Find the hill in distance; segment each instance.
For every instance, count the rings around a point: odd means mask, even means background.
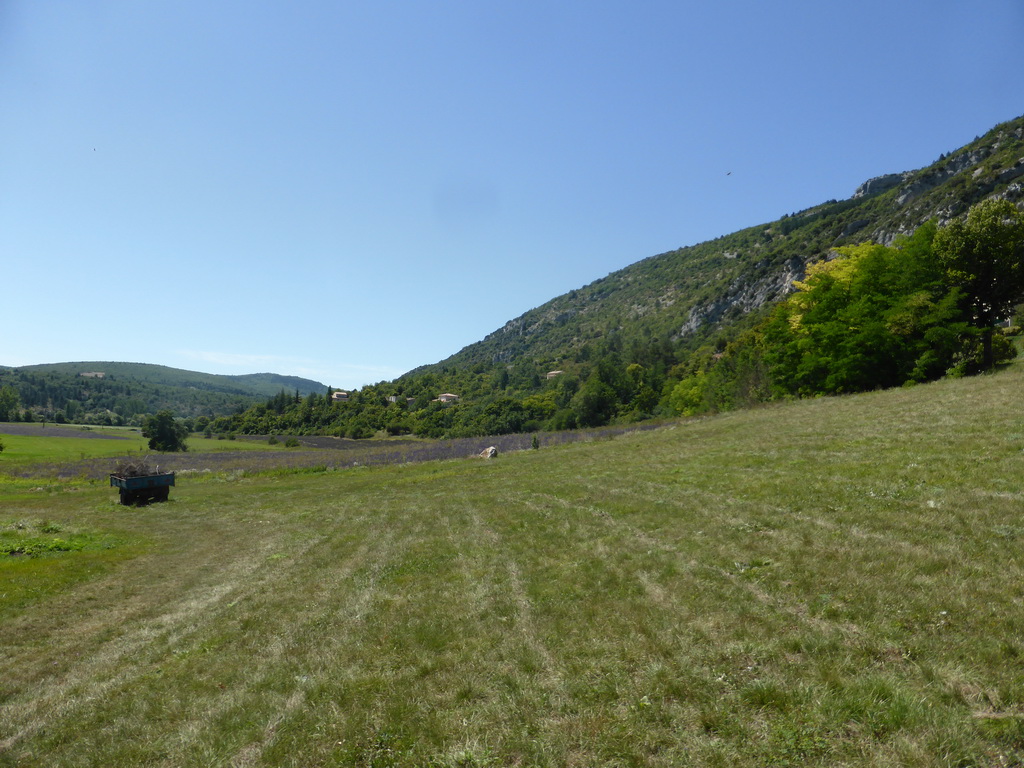
[[[51,418],[58,410],[71,419],[84,415],[100,416],[109,412],[128,422],[137,415],[168,409],[180,417],[221,416],[239,411],[284,391],[301,395],[326,392],[326,385],[308,379],[271,373],[260,373],[230,376],[191,371],[153,364],[101,361],[84,361],[0,368],[0,386],[11,385],[18,391],[23,408],[37,409]]]
[[[321,393],[326,390],[326,385],[309,379],[272,373],[259,373],[239,375],[219,375],[180,369],[154,364],[103,361],[44,364],[23,366],[15,370],[39,373],[71,374],[80,377],[84,374],[102,372],[107,379],[125,379],[165,386],[184,387],[224,393],[257,396],[272,396],[284,389],[288,391],[298,390],[302,396],[314,392]]]

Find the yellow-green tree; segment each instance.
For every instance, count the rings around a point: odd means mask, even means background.
[[[936,229],[929,225],[895,248],[868,243],[839,249],[838,258],[810,266],[805,280],[795,283],[797,292],[779,305],[762,330],[772,378],[778,393],[807,395],[855,392],[939,378],[955,365],[963,350],[973,345],[972,331],[963,318],[959,290],[950,286],[930,249]]]

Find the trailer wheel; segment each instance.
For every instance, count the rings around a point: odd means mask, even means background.
[[[155,490],[154,499],[157,501],[164,501],[168,500],[169,496],[169,486],[164,486]]]

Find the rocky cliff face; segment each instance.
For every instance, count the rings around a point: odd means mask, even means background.
[[[896,198],[896,205],[901,206],[919,197],[924,193],[936,188],[951,178],[967,169],[975,166],[987,157],[991,152],[991,148],[980,148],[974,151],[961,153],[938,165],[912,175],[913,180],[901,187]]]
[[[706,324],[719,324],[730,313],[748,314],[766,304],[775,302],[783,298],[793,290],[793,282],[804,278],[806,270],[806,262],[799,258],[791,258],[784,264],[783,268],[759,279],[753,279],[746,275],[742,275],[734,280],[725,294],[711,302],[693,307],[686,322],[680,327],[677,337],[682,338],[693,333]]]
[[[1019,118],[993,130],[983,138],[923,169],[883,175],[867,180],[856,189],[849,201],[865,201],[886,196],[885,205],[860,218],[846,222],[838,233],[837,245],[847,238],[890,245],[900,237],[908,235],[928,220],[935,218],[942,224],[964,213],[973,204],[987,197],[1002,197],[1020,203],[1024,198],[1024,151],[1024,118]],[[719,297],[693,307],[688,318],[679,329],[678,337],[682,338],[708,324],[718,324],[730,316],[748,313],[767,303],[777,301],[793,290],[792,281],[803,279],[807,264],[829,257],[827,251],[809,251],[778,265],[772,273],[755,279],[739,278]]]
[[[895,173],[872,178],[863,183],[853,194],[852,199],[858,199],[881,194],[903,183],[911,174],[909,171],[902,173]]]

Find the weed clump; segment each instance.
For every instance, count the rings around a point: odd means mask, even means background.
[[[12,542],[0,542],[0,555],[16,555],[37,556],[44,553],[57,552],[77,551],[84,548],[84,542],[78,538],[65,539],[59,538],[48,539],[40,537],[31,537]]]
[[[75,532],[66,538],[43,535],[63,532],[63,527],[59,524],[48,520],[34,521],[17,520],[6,524],[0,524],[0,556],[11,556],[24,555],[34,557],[45,553],[75,551],[83,549],[86,543],[84,538]],[[37,529],[33,533],[32,528]]]

